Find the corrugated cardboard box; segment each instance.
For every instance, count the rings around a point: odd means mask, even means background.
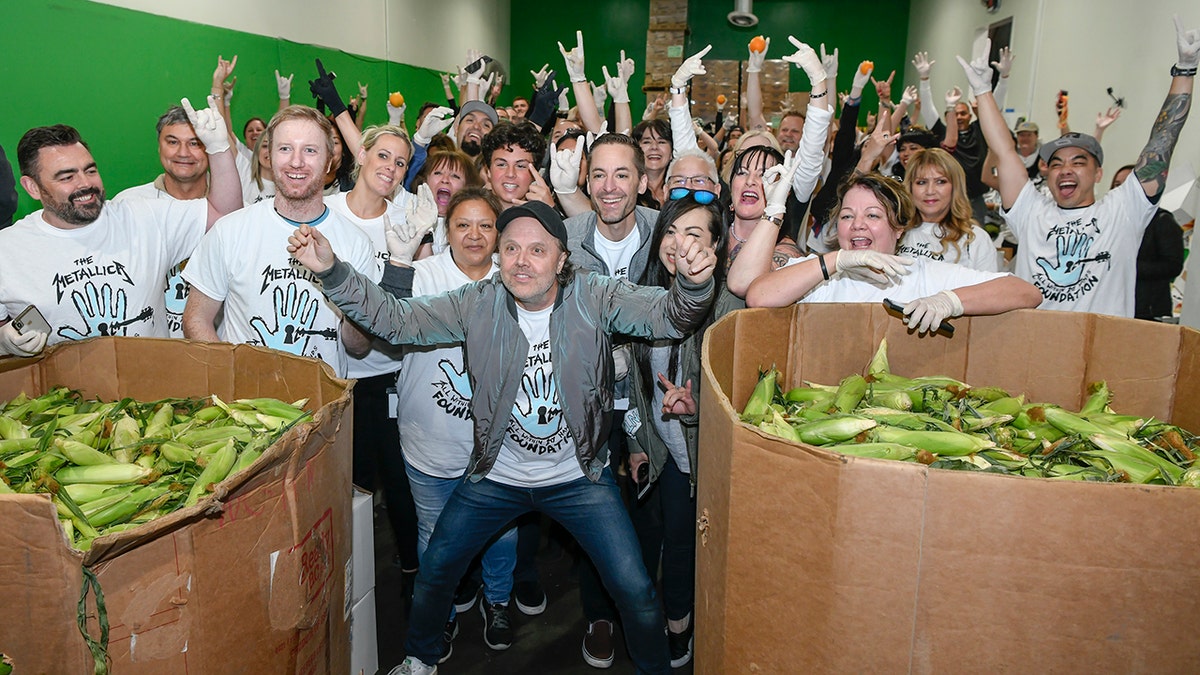
[[[171,396],[201,396],[214,393],[225,399],[268,396],[290,401],[308,397],[316,419],[292,429],[251,467],[217,486],[216,493],[199,504],[126,532],[99,539],[86,555],[69,549],[50,500],[40,495],[0,495],[0,651],[12,657],[18,673],[91,673],[93,661],[77,626],[83,564],[95,572],[105,600],[111,633],[108,651],[114,673],[347,673],[349,666],[345,565],[350,555],[350,457],[349,383],[336,378],[325,364],[256,347],[138,338],[102,338],[56,346],[38,358],[0,360],[0,401],[24,391],[34,396],[58,384],[81,390],[86,397],[156,399]],[[100,637],[93,598],[88,599],[88,621],[93,637]]]
[[[750,310],[730,315],[710,329],[705,340],[698,480],[697,673],[892,672],[1196,672],[1200,662],[1193,630],[1200,616],[1199,491],[1183,488],[1068,482],[930,469],[924,465],[844,457],[764,435],[736,418],[757,380],[758,369],[776,364],[789,388],[805,379],[833,384],[852,372],[863,373],[882,336],[888,339],[891,369],[900,375],[949,375],[975,385],[994,385],[1077,410],[1091,381],[1107,379],[1118,411],[1155,416],[1200,432],[1200,331],[1161,324],[1065,312],[1019,311],[996,317],[957,318],[954,338],[908,335],[902,323],[874,305],[802,305],[776,310]]]

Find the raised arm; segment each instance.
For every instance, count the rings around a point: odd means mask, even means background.
[[[217,65],[213,71],[211,93],[219,107],[219,111],[225,121],[227,133],[236,145],[237,138],[232,126],[229,104],[232,92],[232,84],[225,81],[230,77],[237,61],[237,54],[229,62],[219,55]]]
[[[635,71],[634,60],[626,57],[625,51],[621,49],[620,58],[616,66],[617,72],[616,77],[610,76],[606,66],[601,68],[605,79],[609,94],[612,98],[614,106],[614,129],[616,133],[629,134],[632,129],[632,118],[628,88],[628,81]]]
[[[921,114],[922,122],[927,129],[932,129],[938,120],[938,108],[934,103],[930,78],[931,68],[937,62],[929,59],[927,52],[918,52],[914,57],[913,64],[918,73],[919,79],[918,93],[921,106]]]
[[[1185,30],[1177,14],[1174,18],[1177,34],[1178,60],[1172,70],[1173,77],[1168,94],[1152,128],[1149,140],[1136,162],[1134,171],[1148,198],[1156,204],[1165,188],[1169,165],[1180,133],[1189,113],[1194,81],[1200,59],[1200,30]]]
[[[241,182],[237,169],[228,131],[215,98],[210,95],[208,99],[209,108],[196,111],[187,98],[182,99],[181,103],[199,140],[204,143],[210,166],[210,189],[207,197],[208,207],[207,228],[211,228],[218,218],[243,207]]]
[[[352,155],[357,156],[358,152],[361,147],[361,133],[350,114],[346,105],[341,98],[334,84],[335,74],[326,71],[320,59],[316,59],[315,63],[319,76],[314,80],[309,81],[310,91],[328,110],[337,125],[346,146]]]
[[[1010,82],[1009,77],[1013,63],[1014,55],[1009,47],[1003,47],[1000,51],[998,61],[992,62],[992,65],[1000,75],[994,90],[993,95],[998,108],[1002,111],[1004,110],[1008,88]]]
[[[977,101],[980,126],[988,146],[995,155],[997,165],[999,190],[1003,207],[1007,209],[1011,207],[1029,179],[1024,164],[1011,140],[1006,123],[991,93],[991,68],[987,61],[987,53],[991,46],[986,44],[982,55],[968,62],[960,56],[956,57],[963,69]]]
[[[604,132],[604,123],[599,114],[591,88],[585,73],[585,57],[582,31],[576,30],[577,45],[568,52],[560,41],[558,44],[565,63],[568,75],[571,82],[579,117],[586,130],[599,134]]]
[[[278,70],[274,71],[277,84],[277,90],[279,101],[279,105],[278,110],[282,110],[291,105],[290,100],[290,94],[294,73],[289,75],[285,78],[281,76]]]
[[[706,74],[702,59],[711,49],[713,45],[708,45],[700,51],[684,60],[671,78],[671,100],[668,112],[671,124],[673,145],[673,156],[677,157],[685,150],[699,149],[690,112],[690,103],[687,93],[687,88],[693,76]]]
[[[760,82],[760,74],[770,43],[769,36],[765,41],[764,49],[760,52],[749,49],[745,95],[747,110],[747,129],[755,129],[766,130],[768,126],[763,111],[763,103]]]
[[[1097,114],[1096,126],[1093,135],[1096,139],[1098,143],[1101,141],[1104,133],[1109,126],[1119,118],[1122,111],[1119,106],[1114,105],[1102,112]]]
[[[758,277],[770,273],[773,268],[773,253],[786,209],[787,195],[791,188],[792,178],[798,165],[798,158],[792,157],[790,150],[785,157],[785,162],[766,169],[762,181],[767,204],[761,220],[757,223],[730,266],[726,281],[729,290],[738,297],[746,297],[747,290]]]

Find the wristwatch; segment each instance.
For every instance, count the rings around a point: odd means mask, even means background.
[[[668,90],[673,94],[678,94],[682,95],[686,94],[686,86],[680,87],[670,86]]]
[[[1172,77],[1177,77],[1181,76],[1188,77],[1193,77],[1197,75],[1197,68],[1183,69],[1179,68],[1176,64],[1171,66],[1170,73]]]
[[[760,219],[771,222],[777,226],[782,227],[784,220],[781,215],[769,216],[765,214]]]

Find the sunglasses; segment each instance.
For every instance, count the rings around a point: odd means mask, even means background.
[[[717,197],[716,193],[706,190],[694,190],[684,187],[677,187],[671,189],[668,196],[671,201],[687,198],[690,195],[699,205],[707,205],[713,202]]]

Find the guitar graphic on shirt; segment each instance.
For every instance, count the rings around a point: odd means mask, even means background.
[[[1061,287],[1075,286],[1082,277],[1086,262],[1109,262],[1112,254],[1107,251],[1101,252],[1095,256],[1087,257],[1094,240],[1090,235],[1079,234],[1058,235],[1056,241],[1056,258],[1053,262],[1045,257],[1037,257],[1036,261],[1051,282]]]
[[[249,324],[257,333],[263,346],[295,354],[304,354],[308,345],[308,336],[313,335],[327,336],[321,330],[313,328],[318,311],[320,300],[311,297],[309,289],[300,291],[295,283],[289,283],[286,288],[277,285],[272,292],[274,315],[267,318],[256,316],[250,319]],[[332,332],[336,339],[336,329],[325,329]],[[275,326],[268,325],[268,319],[272,319]]]
[[[126,318],[127,306],[127,296],[124,289],[114,290],[110,284],[104,283],[98,288],[93,282],[87,282],[82,290],[72,290],[71,295],[72,301],[84,322],[84,330],[71,326],[63,326],[58,329],[58,334],[65,339],[78,340],[94,336],[125,335],[125,327],[138,322],[150,320],[153,316],[153,307],[147,306],[134,318]]]

